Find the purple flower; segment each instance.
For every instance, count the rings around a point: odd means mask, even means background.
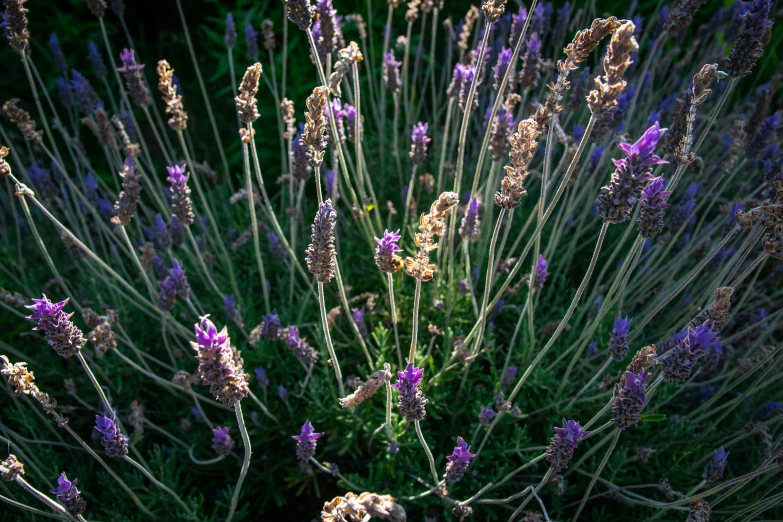
[[[498,56],[496,64],[493,66],[494,80],[492,87],[494,91],[499,91],[501,85],[504,77],[508,69],[513,52],[511,48],[502,48],[502,49]],[[513,72],[509,79],[509,84],[513,84]],[[502,96],[502,93],[498,94]]]
[[[387,447],[388,451],[391,455],[395,455],[399,452],[399,448],[397,444],[393,442],[389,442]]]
[[[213,396],[225,405],[230,407],[234,406],[250,392],[238,353],[231,345],[226,326],[219,332],[214,324],[206,316],[201,318],[199,323],[194,325],[196,342],[191,342],[191,346],[196,352],[196,358],[199,362],[198,373],[203,383],[210,386],[210,390]]]
[[[304,364],[315,364],[318,360],[318,354],[306,341],[306,339],[300,337],[298,329],[289,325],[287,331],[287,335],[285,339],[285,343],[292,351],[297,359]]]
[[[549,276],[547,260],[540,254],[538,260],[535,266],[535,275],[533,283],[533,288],[535,291],[539,291],[543,289],[546,279]]]
[[[269,386],[270,382],[263,367],[257,367],[254,371],[256,377],[258,381],[260,386],[265,389]]]
[[[353,309],[352,313],[354,321],[358,329],[360,334],[365,341],[369,341],[369,335],[367,330],[367,326],[365,322],[365,306],[357,309]]]
[[[258,37],[258,32],[253,28],[252,24],[248,23],[245,28],[246,48],[246,53],[248,58],[252,61],[257,61],[258,56],[259,52]]]
[[[52,54],[52,57],[58,70],[61,72],[66,72],[68,68],[68,64],[56,34],[52,33],[49,37],[48,44],[49,49]]]
[[[346,112],[343,108],[342,103],[339,98],[333,98],[329,106],[324,105],[323,113],[326,121],[326,134],[327,142],[330,147],[334,147],[336,144],[335,138],[332,132],[332,128],[330,122],[330,106],[331,108],[331,113],[334,117],[335,125],[337,132],[337,138],[340,142],[344,142],[346,138],[345,131],[345,118]]]
[[[331,199],[327,199],[320,204],[311,229],[311,243],[305,251],[308,271],[314,275],[319,283],[328,283],[334,278],[336,267],[336,251],[334,245],[337,214],[333,207]]]
[[[729,453],[726,452],[723,447],[720,447],[714,454],[713,458],[706,464],[703,476],[707,483],[714,483],[719,481],[722,479],[727,464],[727,460]]]
[[[400,259],[396,254],[402,250],[397,244],[401,238],[399,231],[391,232],[385,230],[382,238],[375,238],[376,245],[375,262],[380,270],[387,273],[393,273],[400,270],[402,267]]]
[[[70,84],[65,78],[61,77],[56,77],[56,86],[60,100],[63,106],[67,108],[73,106],[74,102],[73,92]]]
[[[742,77],[749,74],[762,54],[764,46],[769,39],[772,23],[769,18],[772,7],[772,0],[755,0],[744,4],[747,8],[747,12],[742,17],[742,26],[734,46],[728,58],[727,71],[732,78]]]
[[[99,106],[103,106],[103,103],[91,86],[88,80],[77,71],[72,69],[72,78],[71,85],[78,106],[81,112],[87,115],[92,115]]]
[[[478,241],[480,233],[480,224],[479,211],[482,205],[480,197],[472,197],[469,202],[459,230],[460,235],[466,240],[472,242]]]
[[[612,421],[618,428],[623,429],[637,424],[641,416],[641,412],[646,404],[646,382],[647,374],[645,369],[638,373],[626,372],[623,378],[622,384],[616,384],[614,390],[614,402],[612,406]]]
[[[554,427],[555,433],[546,451],[546,460],[551,463],[552,467],[555,472],[565,469],[572,458],[579,441],[583,438],[590,434],[587,431],[583,430],[579,422],[572,420],[568,420],[562,419],[563,428]]]
[[[512,13],[512,22],[509,34],[509,44],[511,48],[515,48],[518,41],[521,35],[521,33],[527,19],[527,11],[524,6],[520,6],[518,14]]]
[[[153,240],[156,248],[160,250],[168,250],[171,245],[171,236],[166,222],[160,214],[156,214],[156,218]]]
[[[356,143],[356,134],[357,112],[355,107],[346,103],[344,106],[344,111],[346,123],[346,132],[348,141],[352,143]],[[359,123],[359,140],[361,140],[362,132],[362,123],[360,118]]]
[[[458,291],[460,295],[467,295],[470,290],[469,282],[467,279],[463,279],[458,282]]]
[[[506,388],[511,387],[517,375],[518,371],[517,367],[513,366],[506,367],[506,369],[501,380],[501,388]]]
[[[273,232],[271,231],[266,234],[266,236],[269,242],[270,249],[275,257],[278,261],[284,261],[286,257],[286,251],[281,242],[279,237]]]
[[[195,216],[193,212],[191,199],[190,197],[191,191],[187,184],[190,175],[185,170],[185,164],[182,165],[175,165],[166,167],[168,174],[167,180],[170,184],[172,214],[177,217],[182,224],[188,226],[194,222]]]
[[[293,439],[297,441],[296,455],[301,467],[305,466],[310,458],[314,456],[318,439],[323,436],[323,433],[316,433],[309,420],[307,420],[304,424],[301,429],[300,435],[292,436]]]
[[[266,339],[275,340],[280,338],[283,328],[275,308],[272,313],[264,315],[260,328],[260,335]]]
[[[670,206],[664,199],[672,193],[665,190],[665,181],[663,177],[656,177],[643,189],[640,204],[640,212],[637,221],[639,228],[640,234],[643,238],[648,239],[660,232],[663,228],[663,224],[664,210]]]
[[[66,358],[76,354],[86,342],[81,331],[73,323],[70,319],[73,314],[67,314],[62,311],[69,299],[56,303],[51,302],[43,293],[41,299],[32,299],[34,304],[24,306],[35,312],[26,319],[39,321],[34,330],[43,331],[45,338],[54,351],[59,355]]]
[[[423,369],[415,368],[412,363],[409,363],[403,372],[397,372],[398,378],[397,383],[390,385],[399,392],[398,401],[398,408],[400,413],[404,415],[407,421],[419,421],[423,419],[425,415],[425,406],[428,400],[422,396],[422,392],[418,388],[423,376]]]
[[[487,407],[483,407],[480,412],[479,421],[480,425],[486,425],[498,414],[491,408]]]
[[[164,280],[158,282],[160,293],[158,299],[159,306],[165,310],[172,310],[177,298],[188,300],[190,293],[190,287],[181,264],[178,260],[172,258],[172,267]]]
[[[699,358],[703,357],[712,351],[722,351],[717,334],[711,331],[709,325],[710,321],[708,320],[696,328],[688,328],[686,332],[680,332],[675,338],[676,345],[670,353],[664,356],[661,362],[664,380],[669,383],[685,380],[689,377]]]
[[[218,456],[229,456],[235,445],[234,441],[229,434],[229,427],[215,427],[213,430],[212,446]]]
[[[599,196],[596,200],[596,205],[601,216],[609,223],[620,223],[628,220],[633,207],[641,195],[646,183],[653,180],[652,173],[652,166],[667,163],[653,153],[665,130],[657,123],[646,130],[640,139],[632,145],[622,143],[617,146],[628,156],[620,160],[613,160],[616,169],[611,178],[610,183],[602,188]]]
[[[235,298],[233,294],[228,294],[224,299],[224,306],[227,317],[241,327],[245,327],[239,310],[236,306],[236,302]]]
[[[280,398],[284,403],[288,403],[289,395],[286,389],[283,385],[278,385],[277,391],[279,399]]]
[[[69,481],[64,471],[57,479],[58,487],[49,492],[55,495],[58,503],[70,514],[76,518],[86,510],[86,503],[82,498],[79,491],[76,487],[77,479]]]
[[[608,349],[612,358],[617,361],[624,359],[628,349],[628,342],[630,321],[627,316],[625,318],[619,317],[614,320],[613,329],[610,335],[610,339],[608,345]]]
[[[327,194],[332,200],[336,202],[340,197],[338,190],[337,175],[337,171],[334,169],[327,169],[324,175],[324,188]]]
[[[597,354],[598,352],[598,343],[597,341],[593,341],[588,344],[587,348],[588,352],[588,355],[592,356]]]
[[[232,49],[236,45],[237,37],[236,26],[233,15],[230,11],[226,16],[225,29],[224,40],[225,44],[228,49]]]
[[[102,436],[101,442],[104,448],[106,455],[110,457],[121,457],[127,455],[128,451],[128,438],[123,435],[119,427],[112,418],[96,415],[96,423],[95,430],[99,432]]]
[[[541,58],[541,41],[536,32],[533,32],[526,43],[526,52],[522,59],[522,67],[519,74],[521,87],[526,92],[535,89],[538,84],[540,78]]]
[[[463,438],[458,436],[457,443],[452,454],[446,457],[448,461],[444,478],[447,483],[454,483],[459,482],[469,466],[470,460],[476,456],[469,452],[469,446]]]
[[[92,66],[95,76],[100,79],[106,78],[107,74],[107,69],[97,46],[92,40],[88,44],[88,59]]]
[[[413,126],[411,137],[412,143],[409,155],[414,166],[422,165],[427,160],[427,145],[432,139],[426,136],[429,124],[420,122]]]
[[[401,62],[395,60],[393,51],[390,50],[384,57],[383,66],[383,81],[385,86],[390,92],[395,93],[399,91],[401,84],[400,72]]]

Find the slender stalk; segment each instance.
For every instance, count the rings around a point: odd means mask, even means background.
[[[185,17],[180,0],[176,0],[177,9],[183,26],[183,31],[193,66],[195,70],[197,78],[208,115],[224,171],[228,177],[230,173],[228,164],[214,115],[212,109],[209,95],[206,88],[201,72],[198,60],[196,56]]]
[[[387,280],[389,291],[389,295],[392,319],[395,340],[395,344],[398,360],[398,365],[401,369],[403,365],[401,352],[397,314],[394,295],[394,289],[393,276],[391,273],[387,273]]]
[[[482,301],[481,310],[485,310],[489,298],[489,294],[491,290],[495,255],[495,249],[500,229],[502,225],[506,210],[505,208],[501,208],[493,231],[492,238],[490,242],[485,286]],[[484,329],[486,321],[486,314],[482,314],[478,320],[480,322],[479,331],[476,337],[476,342],[471,352],[472,356],[476,354],[480,348],[481,343],[483,339]]]
[[[237,421],[242,438],[244,447],[244,456],[242,465],[237,483],[233,493],[229,512],[225,522],[230,522],[232,519],[237,507],[240,491],[245,478],[249,469],[252,451],[249,436],[244,421],[241,405],[239,401],[234,404]]]
[[[737,79],[732,77],[721,96],[708,121],[701,133],[693,149],[694,153],[698,150],[703,143],[712,126],[734,87],[736,85]]]
[[[594,474],[592,479],[588,487],[585,492],[578,509],[572,520],[574,522],[578,519],[587,501],[591,491],[608,461],[619,439],[622,430],[616,428],[611,444],[598,468]]]
[[[156,292],[149,278],[140,261],[127,233],[125,226],[121,225],[118,227],[122,236],[125,241],[132,256],[131,256],[141,275],[145,283],[151,300],[156,299]]]
[[[77,518],[69,514],[64,508],[28,483],[21,475],[15,475],[14,479],[20,486],[35,497],[45,505],[60,515],[68,520],[77,520]]]
[[[427,456],[433,480],[437,485],[439,481],[438,475],[436,470],[433,456],[424,438],[420,425],[420,421],[414,421],[415,430],[417,434],[419,440]]]
[[[328,351],[336,376],[340,397],[346,397],[340,366],[332,342],[330,332],[328,327],[327,314],[323,289],[323,283],[317,282],[319,303],[321,315],[321,322],[322,328],[326,342]]]
[[[422,282],[420,278],[416,278],[416,284],[414,298],[413,314],[412,337],[409,354],[408,363],[415,364],[415,354],[417,346],[418,329],[419,321],[419,311],[421,292],[421,286]]]
[[[194,519],[195,517],[194,513],[182,499],[171,489],[159,481],[148,471],[140,464],[126,455],[121,458],[136,468],[157,487],[171,496],[185,511],[190,519]]]
[[[248,145],[244,142],[242,145],[245,175],[245,181],[251,221],[251,226],[253,234],[253,238],[254,250],[260,277],[264,300],[266,314],[269,314],[271,309],[269,296],[269,292],[267,288],[265,271],[260,249],[260,243],[257,219],[255,208],[254,193],[251,178],[249,159]],[[248,129],[250,133],[253,130]]]
[[[550,467],[545,475],[536,487],[530,486],[526,489],[530,492],[525,499],[515,511],[509,519],[509,522],[511,522],[521,513],[524,508],[534,497],[537,498],[537,492],[547,483],[548,483],[553,473],[552,467]],[[541,502],[539,498],[539,502]]]

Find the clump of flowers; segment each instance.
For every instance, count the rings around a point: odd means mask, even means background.
[[[720,481],[724,474],[729,453],[725,451],[723,447],[720,447],[715,453],[712,459],[706,464],[703,476],[707,483],[714,483]]]
[[[418,386],[421,382],[423,374],[423,369],[415,368],[411,362],[406,367],[404,371],[398,373],[398,381],[391,386],[399,392],[397,405],[400,412],[405,418],[409,422],[421,421],[425,415],[425,406],[427,402]]]
[[[630,331],[629,330],[631,319],[619,317],[614,320],[613,329],[610,335],[610,339],[608,345],[608,349],[612,358],[617,361],[623,360],[628,350],[628,339]]]
[[[128,439],[121,431],[114,418],[96,415],[96,423],[95,430],[101,434],[101,443],[107,456],[112,457],[122,457],[128,454]]]
[[[235,442],[229,434],[229,427],[216,427],[213,431],[212,447],[218,456],[229,456],[235,445]]]
[[[467,470],[470,462],[475,456],[469,452],[470,447],[462,437],[457,437],[457,443],[452,454],[446,457],[448,462],[444,479],[447,483],[454,483],[459,482]]]
[[[308,419],[302,427],[300,434],[292,437],[293,439],[297,441],[296,454],[298,460],[302,468],[306,467],[309,461],[315,454],[317,442],[316,441],[323,436],[323,433],[316,433],[312,425]]]
[[[642,410],[646,404],[646,384],[647,372],[643,370],[638,373],[626,372],[622,379],[622,384],[616,384],[614,390],[614,402],[612,406],[612,421],[617,428],[624,429],[637,424],[640,418]]]
[[[707,355],[712,348],[721,345],[718,336],[709,328],[709,320],[694,328],[688,328],[687,331],[678,336],[676,344],[670,353],[663,356],[661,362],[664,380],[669,383],[685,380],[689,377],[699,358]]]
[[[68,314],[62,311],[69,299],[56,303],[52,302],[43,294],[41,299],[33,299],[33,305],[24,306],[35,312],[26,319],[37,320],[36,330],[42,331],[48,343],[58,355],[67,358],[78,353],[87,340],[70,319],[74,313]]]
[[[578,421],[562,419],[563,428],[554,427],[555,434],[546,450],[546,460],[551,463],[553,471],[557,472],[566,468],[573,456],[578,443],[583,438],[590,434],[582,428]]]
[[[86,509],[86,502],[81,496],[80,491],[76,488],[77,478],[70,482],[64,472],[57,478],[57,487],[49,492],[54,494],[59,504],[70,514],[76,517],[82,514]]]
[[[230,344],[230,340],[226,326],[219,332],[214,324],[206,316],[201,318],[199,323],[194,326],[197,342],[191,342],[191,346],[196,352],[196,358],[199,362],[198,373],[203,383],[210,386],[210,391],[214,397],[225,405],[232,407],[247,395],[249,391],[247,380],[248,376],[244,372],[239,354]]]

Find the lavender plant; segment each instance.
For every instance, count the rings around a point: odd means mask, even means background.
[[[5,482],[0,519],[52,517],[68,520],[321,520],[325,522],[432,520],[755,520],[780,518],[781,413],[783,208],[781,133],[780,5],[772,0],[720,4],[683,0],[653,6],[532,1],[518,5],[489,0],[467,8],[432,0],[374,3],[297,0],[267,4],[180,2],[164,16],[120,0],[89,0],[67,11],[47,3],[3,0],[4,74],[0,142],[0,354],[5,393],[0,401],[0,472]]]

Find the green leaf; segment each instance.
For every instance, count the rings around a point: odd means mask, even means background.
[[[658,422],[662,421],[666,418],[666,414],[652,413],[641,416],[640,422]]]

